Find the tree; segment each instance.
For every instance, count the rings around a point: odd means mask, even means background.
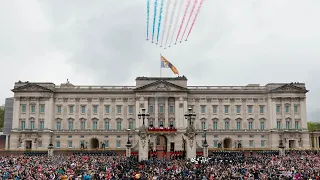
[[[320,122],[308,122],[307,126],[308,124],[308,129],[309,131],[320,130]]]
[[[4,118],[5,110],[1,108],[0,109],[0,128],[2,129],[4,125]]]

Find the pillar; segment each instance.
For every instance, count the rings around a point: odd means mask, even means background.
[[[159,123],[158,118],[159,112],[158,108],[159,106],[158,101],[158,97],[155,97],[155,99],[154,112],[155,118],[154,127],[159,127]]]
[[[186,149],[187,153],[186,154],[187,159],[197,158],[196,157],[196,141],[194,136],[194,140],[192,137],[187,137],[187,141],[186,143],[187,147]]]
[[[168,97],[165,97],[165,104],[164,108],[165,114],[165,120],[164,124],[165,126],[163,127],[169,127],[169,122],[168,118],[169,120],[168,112],[169,114],[168,101]]]
[[[141,126],[139,130],[139,135],[138,133],[139,137],[139,161],[143,161],[148,159],[148,128],[145,126]]]
[[[5,150],[9,150],[9,135],[4,135],[6,136],[5,145]]]
[[[126,157],[130,157],[131,155],[131,149],[132,145],[130,144],[126,144]]]
[[[203,144],[203,155],[206,159],[208,156],[208,144]]]

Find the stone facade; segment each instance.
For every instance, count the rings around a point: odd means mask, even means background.
[[[177,130],[176,132],[148,134],[148,143],[157,144],[157,135],[162,135],[166,138],[167,149],[182,150],[187,124],[184,114],[188,112],[188,107],[192,108],[196,115],[193,124],[196,129],[197,135],[195,141],[196,148],[201,148],[203,137],[203,129],[206,129],[206,138],[210,149],[219,147],[226,148],[277,148],[281,138],[286,148],[309,148],[309,134],[307,130],[306,103],[306,95],[307,91],[304,83],[273,83],[262,86],[254,84],[243,86],[188,86],[186,76],[172,78],[136,77],[136,86],[77,86],[68,82],[60,85],[49,83],[16,82],[13,91],[14,95],[13,118],[9,149],[46,149],[51,141],[56,149],[81,148],[81,143],[84,147],[91,148],[101,147],[103,143],[106,148],[124,150],[128,139],[128,128],[131,129],[129,138],[132,143],[133,151],[138,149],[139,145],[138,129],[142,124],[142,120],[137,116],[143,107],[151,116],[145,121],[146,127],[151,124],[155,127],[173,125]],[[155,150],[157,146],[151,146]]]

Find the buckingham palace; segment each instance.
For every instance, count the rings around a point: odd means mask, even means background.
[[[92,149],[104,148],[115,150],[124,150],[128,141],[132,143],[132,152],[137,151],[139,141],[138,128],[144,124],[148,129],[148,148],[161,151],[184,151],[184,134],[189,123],[185,116],[189,108],[195,114],[190,122],[194,126],[196,133],[195,139],[197,148],[201,148],[204,140],[208,141],[208,149],[221,148],[231,149],[236,148],[274,149],[279,147],[279,141],[283,142],[284,148],[310,148],[309,133],[307,129],[306,100],[307,90],[304,83],[270,83],[265,85],[253,84],[242,86],[196,86],[188,85],[188,79],[184,76],[177,77],[136,77],[136,86],[78,86],[69,82],[58,85],[48,82],[16,82],[12,91],[14,92],[12,126],[8,145],[10,150],[18,149],[45,150],[50,143],[54,149],[79,149],[83,148]],[[141,113],[148,114],[141,119]]]

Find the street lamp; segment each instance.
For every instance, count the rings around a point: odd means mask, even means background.
[[[52,130],[48,131],[50,132],[50,142],[49,147],[53,147],[52,137],[53,135],[53,131]]]
[[[129,137],[130,133],[130,130],[132,129],[127,129],[128,135],[128,139],[127,144],[131,144]]]
[[[203,129],[204,133],[204,139],[205,137],[204,142],[203,144],[206,145],[207,143],[206,137],[206,133],[207,129]]]
[[[143,121],[143,125],[145,125],[145,118],[148,118],[150,116],[147,112],[146,114],[146,109],[144,108],[140,109],[142,110],[142,113],[139,112],[138,117],[140,120],[142,117]]]
[[[193,125],[192,124],[192,120],[196,117],[196,114],[192,112],[192,108],[189,108],[188,111],[188,113],[184,115],[185,117],[185,119],[189,120],[189,126]]]

